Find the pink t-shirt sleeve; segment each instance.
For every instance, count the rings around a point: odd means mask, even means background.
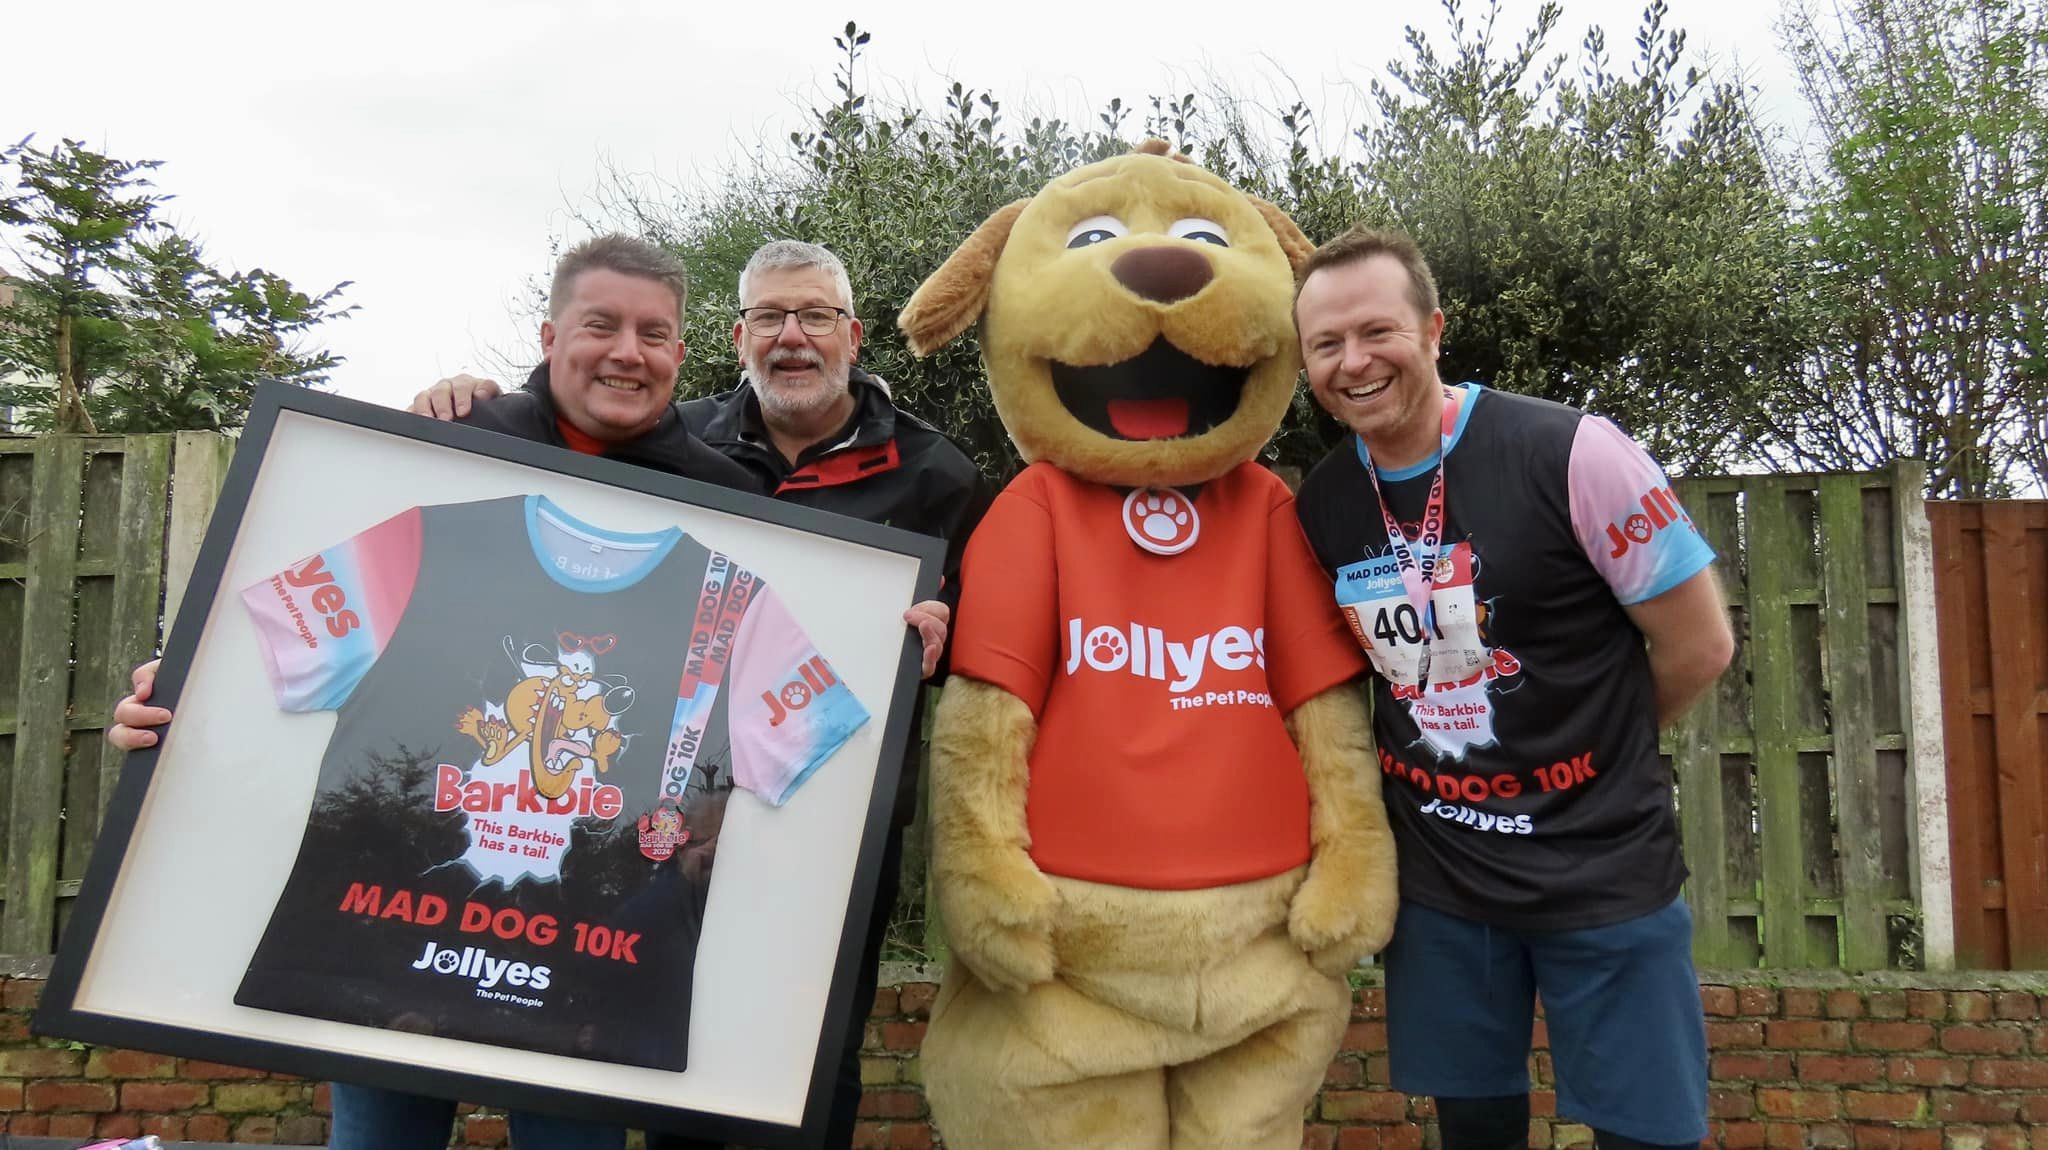
[[[1679,503],[1662,469],[1612,422],[1589,415],[1579,422],[1570,458],[1568,483],[1570,511],[1575,535],[1584,552],[1623,605],[1639,603],[1665,593],[1707,567],[1716,556]]]
[[[387,646],[413,592],[420,561],[420,512],[414,507],[242,590],[241,595],[255,626],[259,646],[279,707],[288,711],[332,710],[343,704]]]
[[[771,587],[762,584],[739,626],[733,647],[728,718],[735,782],[771,805],[781,806],[870,716],[818,650]]]

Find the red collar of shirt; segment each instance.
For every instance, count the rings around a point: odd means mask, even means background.
[[[576,452],[589,455],[603,455],[607,445],[602,441],[588,435],[577,428],[564,417],[558,415],[556,421],[557,427],[564,440],[565,446]]]

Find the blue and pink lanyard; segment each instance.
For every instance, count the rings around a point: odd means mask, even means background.
[[[1371,482],[1406,595],[1420,617],[1427,620],[1434,569],[1441,557],[1444,513],[1444,483],[1445,461],[1451,448],[1462,405],[1462,391],[1445,386],[1440,431],[1440,449],[1416,547],[1412,548],[1384,497],[1375,467],[1363,439],[1356,439],[1356,448]],[[1424,644],[1428,639],[1428,630],[1424,629]],[[1416,548],[1423,553],[1418,560]]]

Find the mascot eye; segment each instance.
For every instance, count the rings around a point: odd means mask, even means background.
[[[1169,235],[1176,237],[1223,247],[1229,247],[1227,232],[1219,223],[1203,218],[1184,218],[1173,223],[1169,229]]]
[[[1112,216],[1100,215],[1082,220],[1074,225],[1068,235],[1066,246],[1071,249],[1095,245],[1128,234],[1128,228],[1122,221]]]

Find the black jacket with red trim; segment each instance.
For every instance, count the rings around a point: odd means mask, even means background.
[[[947,542],[942,598],[950,606],[957,605],[959,563],[966,539],[991,501],[987,486],[969,457],[939,430],[896,406],[883,386],[857,365],[850,369],[849,388],[856,401],[856,411],[838,432],[803,452],[793,464],[784,459],[769,439],[752,386],[745,382],[727,393],[682,402],[680,409],[687,428],[713,448],[742,465],[777,499],[941,538]]]
[[[849,388],[858,406],[841,430],[802,453],[793,465],[770,442],[752,386],[745,382],[725,393],[684,402],[680,406],[687,427],[710,446],[741,464],[777,499],[940,538],[947,543],[940,599],[957,610],[961,557],[969,535],[989,505],[992,493],[969,457],[942,432],[894,405],[886,389],[857,365],[850,370]],[[915,810],[917,751],[913,742],[899,785],[895,812],[899,824],[907,824]],[[935,684],[945,677],[945,658],[930,681]]]

